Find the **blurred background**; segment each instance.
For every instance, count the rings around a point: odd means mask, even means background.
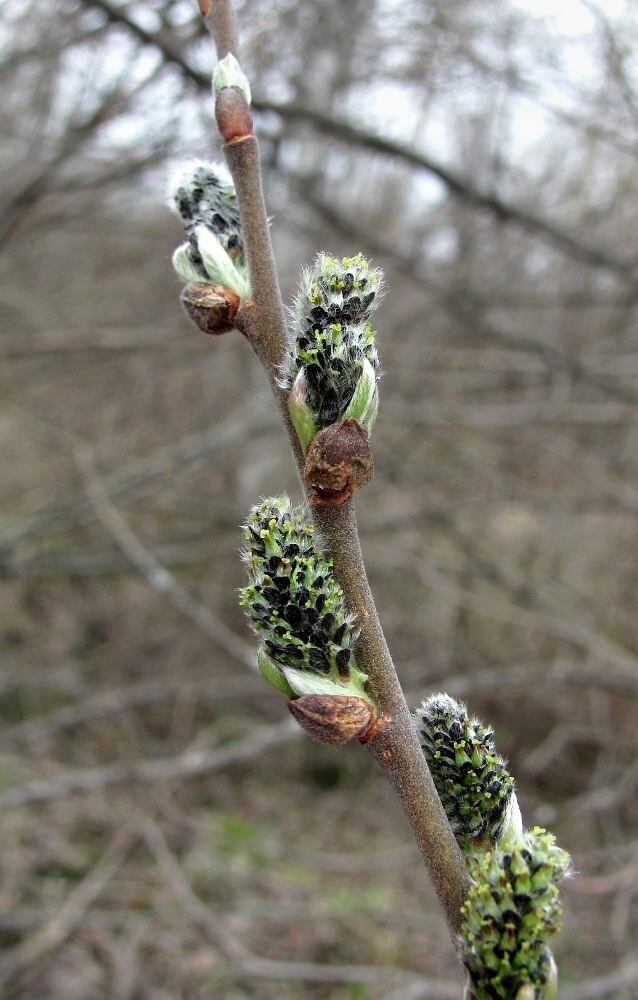
[[[265,378],[240,334],[207,339],[183,318],[169,258],[182,233],[165,204],[167,177],[184,158],[220,156],[209,91],[214,55],[193,0],[4,0],[0,4],[0,379],[0,831],[0,996],[60,1000],[412,1000],[460,997],[462,978],[434,896],[397,804],[360,746],[333,749],[313,744],[291,726],[284,701],[253,672],[254,644],[238,607],[240,523],[259,496],[299,489]],[[555,943],[564,1000],[638,997],[638,638],[636,626],[638,479],[638,234],[638,5],[630,0],[312,0],[238,1],[242,64],[251,79],[272,232],[286,297],[316,252],[364,253],[386,272],[388,290],[376,320],[382,368],[381,411],[373,436],[376,476],[356,503],[369,576],[410,702],[444,688],[492,726],[515,775],[526,823],[551,827],[579,873],[565,889],[565,929]]]

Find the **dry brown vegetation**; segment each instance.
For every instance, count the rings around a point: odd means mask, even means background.
[[[207,340],[182,318],[169,259],[180,229],[161,205],[163,163],[215,150],[206,77],[212,58],[191,3],[59,2],[53,11],[4,0],[0,74],[11,83],[0,111],[3,215],[0,302],[2,363],[0,573],[0,829],[0,996],[62,1000],[245,1000],[445,1000],[461,990],[451,943],[397,805],[359,747],[336,750],[309,744],[252,668],[253,645],[237,604],[239,524],[258,496],[296,488],[294,472],[262,372],[239,334]],[[638,510],[638,349],[636,319],[638,85],[630,51],[638,29],[634,7],[606,16],[603,4],[584,3],[571,33],[513,3],[252,2],[238,5],[247,69],[254,83],[273,232],[286,291],[317,250],[368,253],[387,271],[388,291],[377,322],[383,369],[381,413],[374,432],[375,479],[358,501],[360,529],[371,581],[403,683],[413,702],[438,688],[460,696],[491,725],[515,775],[527,824],[547,824],[573,856],[577,876],[565,889],[565,928],[556,945],[564,1000],[635,997],[638,989],[638,664],[636,526]],[[582,33],[592,72],[570,77],[568,58]],[[411,97],[400,116],[384,114],[383,89]],[[397,148],[379,148],[378,135],[395,140]],[[527,121],[540,137],[521,139]]]

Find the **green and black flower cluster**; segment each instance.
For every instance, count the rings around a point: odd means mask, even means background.
[[[512,848],[506,851],[497,850],[485,854],[475,874],[476,880],[462,909],[464,919],[460,934],[461,956],[470,976],[470,997],[474,1000],[515,1000],[518,996],[536,1000],[551,1000],[556,994],[556,971],[552,956],[546,944],[548,938],[560,928],[561,909],[557,884],[569,871],[569,855],[555,844],[554,836],[538,828],[524,834]]]
[[[203,226],[215,234],[226,251],[231,256],[236,258],[243,253],[240,218],[235,191],[230,179],[225,180],[221,169],[210,164],[200,163],[194,165],[191,171],[182,177],[174,193],[175,205],[184,222],[186,232],[190,246],[190,253],[193,264],[204,272],[204,265],[197,245],[196,230],[199,225]]]
[[[265,499],[253,509],[244,527],[246,546],[242,554],[251,581],[241,592],[241,604],[245,607],[253,629],[261,641],[259,667],[270,682],[289,695],[349,693],[362,696],[366,678],[354,663],[353,646],[358,634],[353,617],[347,613],[341,588],[337,584],[330,559],[318,545],[313,526],[308,522],[299,506],[293,506],[287,496]]]
[[[297,333],[295,347],[285,379],[290,395],[291,415],[304,450],[318,430],[351,417],[357,420],[369,431],[374,423],[378,406],[377,382],[379,365],[370,318],[379,301],[382,287],[382,273],[371,267],[362,255],[339,259],[321,253],[311,270],[303,272],[300,289],[293,308]]]
[[[538,828],[525,832],[512,779],[495,747],[492,731],[468,715],[466,705],[442,693],[428,699],[415,711],[416,722],[424,754],[447,817],[466,860],[474,884],[461,910],[460,951],[470,978],[465,1000],[554,1000],[556,993],[556,969],[546,941],[559,927],[560,909],[557,884],[569,869],[569,855],[555,845],[553,836]]]
[[[211,282],[229,289],[243,299],[248,297],[249,289],[239,210],[234,187],[225,166],[205,163],[194,163],[179,173],[172,187],[172,205],[183,220],[187,241],[174,252],[173,267],[184,282],[200,281]]]
[[[417,726],[423,750],[436,787],[454,834],[466,856],[481,848],[486,849],[511,832],[519,833],[522,827],[514,793],[514,780],[507,770],[505,761],[496,751],[492,731],[468,716],[466,706],[445,694],[439,694],[428,699],[415,711]]]

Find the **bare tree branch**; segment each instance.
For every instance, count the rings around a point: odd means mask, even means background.
[[[503,329],[484,317],[485,303],[477,302],[471,289],[464,287],[448,288],[430,276],[425,276],[412,256],[403,253],[394,246],[389,246],[372,233],[334,210],[330,205],[315,196],[309,184],[303,187],[305,200],[338,231],[363,241],[373,251],[389,258],[400,264],[402,274],[407,274],[433,294],[444,309],[474,335],[480,333],[482,337],[496,341],[514,349],[536,354],[548,368],[558,371],[564,371],[574,378],[589,383],[612,397],[632,405],[638,402],[638,392],[631,386],[615,377],[592,369],[588,364],[564,349],[541,339]]]
[[[159,563],[142,543],[110,501],[95,468],[92,450],[86,446],[79,446],[76,450],[76,459],[84,475],[87,493],[100,520],[125,555],[155,591],[164,595],[171,605],[184,615],[225,651],[250,669],[255,669],[255,654],[253,648],[237,636],[208,608],[196,601],[188,591],[178,583],[172,573]]]
[[[0,793],[0,810],[18,808],[31,804],[50,801],[70,795],[90,793],[118,783],[133,781],[147,782],[166,781],[204,775],[244,761],[251,760],[273,747],[300,737],[302,732],[292,719],[288,718],[281,723],[256,729],[247,737],[212,751],[189,749],[173,758],[130,761],[91,768],[65,769],[50,778],[38,779]]]
[[[4,952],[0,960],[0,989],[4,998],[15,995],[17,990],[22,990],[37,973],[43,961],[69,938],[81,923],[86,912],[113,878],[124,862],[136,838],[135,830],[131,824],[126,824],[115,833],[109,846],[95,866],[91,869],[74,890],[70,892],[62,905],[45,925],[21,941],[17,946]]]
[[[103,476],[102,487],[111,501],[121,500],[135,493],[155,478],[173,474],[179,469],[244,439],[269,430],[271,418],[265,402],[269,393],[256,393],[251,401],[245,401],[230,413],[227,419],[211,427],[194,433],[172,444],[165,445],[147,455],[136,457],[113,473]],[[11,572],[10,554],[17,543],[33,537],[44,531],[61,530],[72,524],[76,526],[95,516],[94,508],[88,497],[79,500],[75,490],[72,495],[52,507],[49,501],[38,511],[11,524],[0,532],[0,566],[5,559],[5,572]]]
[[[335,965],[265,959],[251,954],[245,946],[225,930],[224,922],[218,919],[194,892],[178,860],[171,851],[159,826],[148,818],[141,827],[141,832],[173,894],[183,907],[188,917],[202,929],[207,939],[213,942],[231,963],[238,977],[324,983],[384,983],[390,988],[412,991],[408,995],[435,1000],[457,1000],[459,991],[458,984],[416,976],[406,970],[367,965],[363,966]]]
[[[269,101],[255,96],[252,103],[255,110],[275,113],[284,120],[309,124],[329,137],[361,149],[387,155],[438,178],[452,195],[477,209],[485,211],[501,221],[516,225],[587,265],[605,269],[617,275],[632,286],[636,285],[636,261],[620,258],[610,251],[588,243],[579,236],[543,217],[501,198],[494,193],[483,191],[469,179],[460,175],[435,159],[406,145],[374,134],[312,108]],[[144,29],[122,11],[113,7],[107,0],[83,0],[85,5],[100,8],[112,20],[123,24],[142,41],[159,49],[167,61],[172,63],[201,88],[209,89],[209,77],[192,67],[182,52],[177,52],[164,36]]]

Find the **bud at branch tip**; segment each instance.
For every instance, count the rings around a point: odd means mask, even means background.
[[[249,81],[243,72],[237,59],[232,53],[228,53],[223,59],[218,62],[213,73],[213,94],[216,99],[223,89],[234,87],[242,93],[245,99],[247,104],[251,104],[251,93]]]

